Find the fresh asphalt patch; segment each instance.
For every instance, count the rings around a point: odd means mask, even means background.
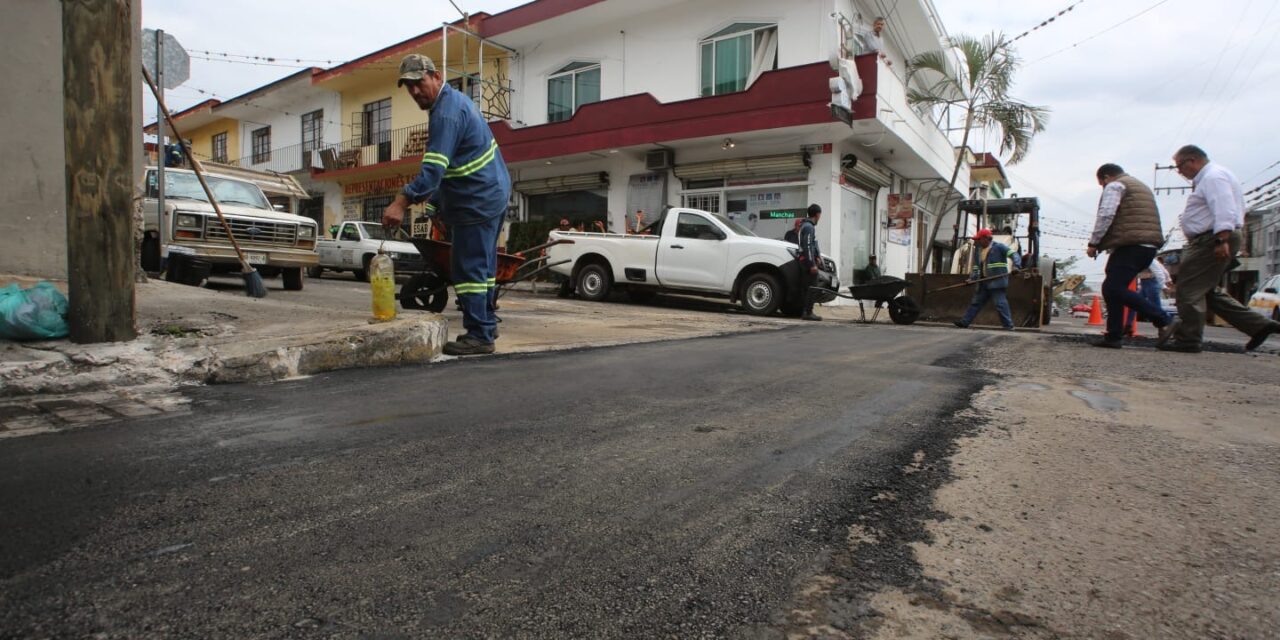
[[[832,628],[843,634],[831,637],[862,637],[875,629],[883,614],[872,607],[871,598],[888,587],[908,590],[945,606],[942,586],[924,576],[911,545],[933,542],[926,523],[951,518],[933,507],[935,492],[954,478],[950,461],[958,440],[989,427],[988,419],[969,410],[972,397],[996,377],[981,372],[969,354],[953,354],[935,361],[932,365],[953,368],[968,381],[969,389],[940,410],[935,419],[923,424],[905,423],[899,427],[909,435],[896,450],[885,454],[885,463],[865,472],[836,492],[844,498],[827,511],[832,515],[824,525],[828,552],[824,562],[814,568],[814,577],[797,585],[797,595],[772,624],[747,629],[741,636],[757,640],[777,640],[799,636],[812,637],[814,629]],[[1005,628],[991,612],[974,610],[963,613],[976,627],[995,631]]]

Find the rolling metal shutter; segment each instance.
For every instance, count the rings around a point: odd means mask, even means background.
[[[519,181],[512,186],[516,191],[526,195],[537,195],[575,191],[598,190],[607,190],[609,186],[609,174],[605,172],[598,172],[539,179]]]
[[[720,160],[707,162],[678,165],[674,168],[675,175],[681,179],[690,180],[749,177],[776,175],[807,175],[809,167],[806,154],[802,153]]]

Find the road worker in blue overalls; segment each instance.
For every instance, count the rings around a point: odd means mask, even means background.
[[[430,200],[428,204],[448,227],[452,235],[451,269],[455,292],[461,304],[465,334],[443,346],[443,353],[456,356],[493,353],[496,330],[494,300],[496,293],[497,243],[511,191],[510,177],[493,135],[477,106],[467,97],[444,82],[430,57],[412,53],[401,61],[398,85],[404,86],[420,108],[429,112],[429,139],[418,176],[406,186],[384,213],[383,224],[388,227],[399,226],[404,219],[408,205]]]
[[[1015,327],[1006,293],[1009,285],[1009,272],[1021,268],[1021,260],[1017,251],[1002,243],[993,241],[993,231],[984,228],[977,231],[974,237],[974,244],[977,249],[969,282],[975,282],[976,289],[969,308],[961,319],[954,322],[956,327],[967,328],[989,300],[994,301],[1003,328],[1010,331]]]

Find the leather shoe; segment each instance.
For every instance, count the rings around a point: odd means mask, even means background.
[[[1157,346],[1157,350],[1165,351],[1187,353],[1201,353],[1203,347],[1198,343],[1173,341]]]
[[[1246,352],[1254,350],[1263,344],[1271,334],[1280,332],[1280,323],[1272,322],[1266,327],[1251,337],[1245,347]]]
[[[1169,341],[1173,336],[1181,322],[1181,319],[1175,319],[1164,326],[1158,329],[1158,335],[1156,341],[1156,346],[1159,347],[1169,342]]]
[[[812,313],[808,313],[801,317],[802,320],[811,321],[822,321],[822,317]]]
[[[968,325],[963,322],[964,321],[957,320],[953,322],[953,325],[959,328],[968,328]]]
[[[494,353],[495,347],[492,342],[486,342],[468,335],[463,335],[457,340],[446,343],[443,348],[444,355],[458,356],[462,356],[488,354]]]

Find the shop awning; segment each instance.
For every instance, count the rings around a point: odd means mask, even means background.
[[[515,190],[525,195],[536,195],[574,191],[607,190],[609,185],[609,174],[605,172],[589,173],[519,181],[513,185]]]
[[[732,159],[677,165],[673,171],[678,178],[692,180],[723,178],[744,178],[775,175],[808,174],[809,164],[805,153],[789,154]]]

